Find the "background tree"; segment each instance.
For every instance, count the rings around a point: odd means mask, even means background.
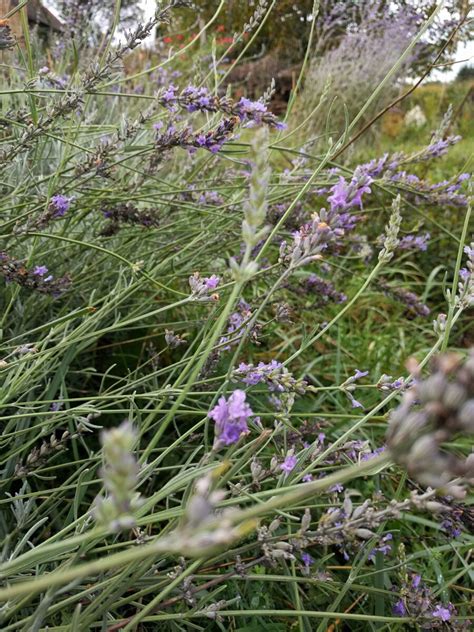
[[[314,46],[314,54],[319,55],[339,46],[346,33],[361,26],[369,11],[372,22],[376,19],[381,27],[399,21],[403,29],[409,19],[415,29],[420,27],[433,12],[437,4],[432,0],[378,0],[368,3],[357,0],[320,0],[316,20]],[[272,16],[263,26],[256,45],[250,54],[271,52],[292,63],[301,62],[307,46],[314,0],[280,0],[272,10]],[[414,75],[421,73],[433,59],[433,46],[440,48],[448,39],[454,27],[466,18],[470,4],[469,0],[448,0],[419,45],[408,70]],[[264,13],[270,4],[269,0],[250,0],[244,3],[239,0],[227,0],[224,11],[219,16],[218,25],[230,34],[241,31],[245,24],[249,24],[256,13]],[[204,20],[209,20],[215,13],[219,5],[219,0],[194,0],[195,12],[184,12],[182,18],[185,24],[196,18],[196,13]],[[464,24],[445,51],[439,63],[445,63],[451,60],[459,42],[468,40],[473,33],[468,24]]]

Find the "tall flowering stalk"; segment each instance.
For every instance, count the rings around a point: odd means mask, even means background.
[[[268,146],[268,130],[262,127],[256,131],[251,142],[250,159],[252,163],[252,169],[250,179],[249,199],[244,205],[244,219],[242,225],[242,236],[246,249],[242,263],[238,263],[232,258],[230,263],[234,278],[246,279],[254,275],[258,269],[257,263],[250,260],[252,250],[263,238],[269,230],[264,225],[268,208],[267,199],[268,189],[271,172],[269,165]]]
[[[101,470],[101,474],[106,491],[106,497],[97,497],[94,511],[97,522],[112,531],[117,531],[133,527],[135,523],[134,512],[140,505],[140,495],[134,491],[138,481],[139,468],[133,453],[137,437],[131,423],[127,421],[119,427],[103,432],[101,439],[103,450],[103,466]]]

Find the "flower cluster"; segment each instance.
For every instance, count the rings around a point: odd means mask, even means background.
[[[436,488],[448,488],[451,495],[464,494],[461,487],[450,483],[458,477],[468,483],[474,483],[474,453],[464,459],[442,450],[441,446],[459,433],[474,434],[474,349],[463,362],[463,358],[455,354],[447,354],[435,358],[432,374],[424,380],[418,378],[412,387],[405,392],[400,406],[392,413],[387,434],[387,445],[394,460],[406,467],[408,473],[424,485]]]
[[[191,154],[198,149],[205,149],[213,153],[218,153],[222,148],[225,143],[231,139],[239,121],[235,118],[226,118],[221,121],[216,128],[205,132],[195,133],[191,126],[185,126],[184,128],[178,129],[174,123],[170,123],[165,129],[162,122],[157,123],[154,127],[156,131],[155,142],[155,150],[150,162],[150,168],[154,168],[162,159],[164,152],[176,147],[187,149]]]
[[[247,420],[254,414],[250,407],[246,402],[246,393],[241,390],[235,390],[227,401],[224,396],[220,398],[217,405],[210,411],[208,415],[215,423],[215,436],[214,449],[218,449],[222,446],[227,446],[237,442],[241,435],[248,432]]]
[[[240,299],[234,312],[230,315],[227,329],[225,335],[220,338],[219,345],[223,346],[223,350],[227,350],[239,343],[242,337],[246,332],[246,326],[252,318],[252,312],[249,304],[244,299]],[[248,333],[250,335],[254,342],[257,342],[259,326],[255,324]]]
[[[402,617],[410,617],[418,622],[422,630],[440,630],[462,632],[468,632],[472,623],[469,620],[461,621],[454,620],[458,613],[452,603],[444,603],[437,601],[433,592],[422,580],[420,575],[416,574],[411,574],[405,577],[400,587],[397,589],[400,594],[400,598],[395,603],[392,610],[394,615]]]
[[[295,268],[309,263],[322,258],[322,253],[327,249],[329,244],[336,242],[344,236],[345,232],[345,228],[339,214],[333,214],[322,209],[320,213],[314,213],[311,222],[301,226],[299,230],[293,233],[293,243],[289,246],[286,241],[283,241],[280,246],[279,260],[291,268]]]
[[[7,282],[14,282],[25,288],[56,297],[68,290],[71,284],[71,280],[68,275],[55,279],[49,272],[45,265],[38,265],[33,267],[33,269],[27,269],[22,261],[13,258],[5,252],[0,252],[0,275],[4,277]]]
[[[61,194],[56,194],[51,197],[47,209],[38,217],[29,219],[26,223],[26,225],[20,226],[17,230],[17,232],[22,232],[30,230],[32,228],[43,228],[49,224],[53,220],[61,218],[65,216],[69,210],[75,198],[66,196]]]
[[[218,294],[213,292],[219,284],[220,280],[215,274],[209,277],[201,278],[199,272],[196,272],[189,277],[189,283],[191,290],[191,298],[198,301],[215,301],[219,299]]]
[[[61,194],[58,194],[51,197],[50,205],[55,217],[63,217],[68,211],[74,198],[65,196]]]
[[[464,251],[468,258],[466,266],[460,270],[460,281],[458,285],[458,292],[457,301],[458,305],[464,308],[468,308],[474,304],[474,242],[469,246],[464,247]]]
[[[310,511],[306,509],[301,519],[301,527],[296,536],[292,537],[286,542],[278,542],[279,519],[274,520],[269,527],[262,527],[258,539],[265,543],[264,551],[272,560],[282,557],[279,553],[272,555],[277,541],[276,550],[285,550],[285,559],[294,559],[294,554],[312,547],[335,546],[342,552],[344,559],[349,560],[368,540],[373,540],[374,544],[368,552],[368,559],[373,561],[378,553],[385,556],[391,553],[393,536],[390,532],[382,536],[377,535],[376,530],[388,520],[401,517],[403,512],[415,509],[433,512],[438,504],[432,501],[433,491],[422,493],[412,492],[410,497],[400,501],[393,500],[386,504],[368,498],[358,505],[352,501],[352,492],[346,492],[341,506],[332,506],[319,518],[316,528],[310,528],[313,521]],[[290,452],[280,468],[286,475],[294,469],[297,461],[292,461]],[[273,536],[271,543],[267,537],[270,532]]]
[[[365,169],[359,166],[355,169],[354,174],[350,182],[347,182],[345,178],[340,175],[339,182],[330,189],[332,195],[328,197],[332,209],[341,212],[346,211],[353,207],[357,207],[362,208],[362,196],[366,193],[371,193],[370,185],[373,180],[371,176],[367,174]]]
[[[238,117],[241,122],[248,125],[265,124],[276,129],[284,129],[284,124],[278,121],[274,114],[270,112],[263,101],[253,101],[243,96],[237,103],[228,97],[220,97],[212,94],[204,87],[187,86],[181,93],[175,85],[171,84],[166,89],[157,99],[160,104],[170,110],[174,110],[178,107],[184,108],[189,112],[219,112],[231,117]]]
[[[399,286],[389,284],[385,278],[381,277],[378,281],[378,285],[387,296],[392,296],[400,303],[406,307],[407,315],[413,317],[426,317],[430,315],[431,310],[421,299],[417,294]]]
[[[461,139],[461,136],[457,135],[451,135],[443,139],[443,138],[434,139],[425,149],[422,153],[422,159],[428,159],[437,158],[442,156],[446,154],[451,146],[458,143]]]
[[[350,209],[354,207],[362,208],[362,196],[371,191],[370,186],[372,178],[365,173],[364,169],[357,167],[350,182],[341,176],[338,183],[330,189],[331,195],[327,198],[330,205],[329,210],[323,209],[318,213],[313,213],[311,222],[301,226],[299,230],[293,233],[293,242],[290,247],[285,241],[280,245],[280,261],[287,263],[291,268],[300,266],[322,257],[321,253],[327,249],[329,245],[334,245],[340,243],[345,234],[354,229],[358,220],[357,216],[350,213]]]
[[[347,296],[343,293],[337,291],[333,283],[316,274],[312,274],[304,280],[303,286],[305,293],[315,294],[317,297],[316,306],[321,306],[327,304],[328,302],[332,302],[340,304],[347,300]]]
[[[23,478],[27,477],[30,473],[46,465],[52,458],[56,454],[67,449],[67,443],[72,439],[76,438],[87,429],[83,426],[79,425],[76,432],[72,433],[68,430],[63,431],[58,438],[55,433],[51,434],[48,440],[44,440],[39,447],[34,447],[29,453],[25,461],[16,463],[14,473],[15,477]]]
[[[415,250],[426,251],[430,237],[430,233],[426,232],[426,233],[418,235],[406,235],[400,238],[397,248],[400,250]]]
[[[261,362],[257,365],[251,364],[241,363],[238,368],[233,371],[233,376],[237,378],[247,385],[252,386],[261,383],[268,385],[270,391],[277,392],[293,391],[303,395],[307,385],[305,381],[295,379],[285,366],[280,362],[273,360],[268,363]]]
[[[377,388],[383,391],[387,391],[400,390],[407,387],[407,385],[403,377],[394,380],[392,376],[386,374],[382,374],[377,384]]]
[[[452,179],[431,184],[421,179],[417,176],[413,174],[409,174],[405,171],[400,171],[389,175],[388,180],[392,183],[403,186],[410,198],[416,203],[426,203],[438,206],[448,206],[463,207],[467,205],[467,196],[462,191],[462,186],[465,181],[470,178],[469,174],[464,173]]]
[[[107,226],[101,231],[101,235],[106,236],[110,236],[116,234],[119,230],[121,224],[140,225],[147,228],[152,227],[156,227],[160,224],[155,212],[144,211],[139,210],[134,204],[130,203],[121,203],[103,210],[104,217],[110,220]]]

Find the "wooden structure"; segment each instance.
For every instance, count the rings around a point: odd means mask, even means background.
[[[63,30],[63,25],[57,16],[44,6],[41,0],[29,0],[24,8],[27,12],[28,20],[31,26],[39,25],[42,29],[60,32]],[[20,0],[0,0],[0,20],[17,7]],[[13,33],[17,37],[21,37],[22,33],[21,21],[19,12],[17,12],[7,21]]]

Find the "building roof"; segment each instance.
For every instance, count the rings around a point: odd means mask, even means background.
[[[29,21],[44,26],[48,27],[56,31],[63,31],[63,24],[59,18],[39,0],[30,0],[27,4],[27,12]],[[16,0],[12,3],[17,6],[18,0]]]

